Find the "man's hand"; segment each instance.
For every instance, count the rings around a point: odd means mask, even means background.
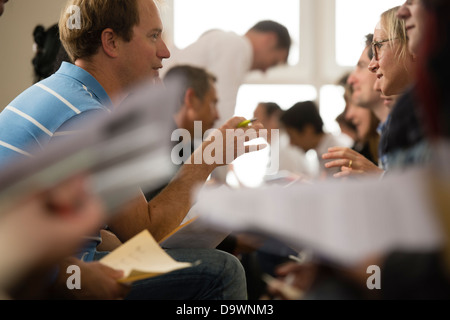
[[[74,254],[83,242],[83,237],[91,234],[99,228],[105,217],[104,209],[100,200],[92,194],[87,186],[85,177],[74,177],[64,182],[52,189],[43,191],[38,194],[25,195],[21,201],[12,205],[1,214],[0,221],[0,250],[4,257],[0,263],[0,270],[3,277],[0,286],[13,286],[24,277],[28,276],[36,271],[52,267],[68,256]]]
[[[267,146],[266,144],[250,145],[245,145],[245,143],[260,137],[261,132],[264,128],[260,122],[254,121],[251,126],[249,126],[238,128],[238,125],[247,119],[240,117],[233,117],[218,129],[211,130],[210,133],[203,143],[201,148],[199,148],[193,153],[192,163],[199,164],[198,159],[203,159],[202,163],[215,166],[216,167],[231,164],[235,159],[244,154],[247,153],[261,150]]]
[[[68,258],[62,265],[61,263],[58,279],[54,286],[51,298],[60,299],[83,300],[113,300],[124,299],[130,289],[129,285],[119,283],[116,281],[124,276],[122,271],[113,269],[98,262],[84,262],[74,258]],[[77,265],[80,269],[81,289],[68,289],[66,282],[70,275],[65,272],[69,265]]]
[[[312,263],[308,263],[300,264],[296,262],[289,262],[280,266],[274,271],[278,277],[277,279],[269,279],[267,290],[270,295],[279,299],[288,300],[295,300],[302,299],[304,293],[310,289],[316,279],[318,270],[316,265]]]
[[[112,220],[108,221],[108,225],[117,237],[123,242],[127,241],[144,229],[148,229],[157,242],[165,236],[179,226],[192,206],[192,197],[195,189],[203,185],[215,168],[230,163],[240,155],[261,149],[267,145],[244,146],[245,142],[259,137],[260,132],[263,128],[262,124],[256,121],[251,126],[237,129],[238,124],[247,119],[240,117],[233,117],[218,129],[212,130],[210,136],[197,148],[168,185],[155,197],[148,204],[143,194],[138,197],[125,208],[122,213],[116,215]]]

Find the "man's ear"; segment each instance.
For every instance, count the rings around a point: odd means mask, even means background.
[[[274,32],[265,32],[264,35],[264,44],[267,46],[272,48],[277,46],[278,42],[278,38],[276,33]]]
[[[188,88],[185,93],[184,102],[185,107],[186,105],[187,110],[195,110],[196,103],[197,96],[193,88]]]
[[[306,134],[311,137],[312,136],[318,135],[317,134],[315,128],[312,124],[305,124],[302,131],[303,134]]]
[[[119,38],[115,32],[110,28],[104,29],[101,35],[102,48],[106,55],[112,58],[116,58],[118,55],[118,42]]]

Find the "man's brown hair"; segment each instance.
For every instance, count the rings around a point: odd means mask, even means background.
[[[194,89],[195,94],[199,99],[203,101],[211,87],[211,83],[215,83],[217,79],[214,75],[205,70],[205,69],[189,65],[179,65],[171,68],[166,74],[163,81],[172,81],[172,79],[180,79],[181,82],[184,89],[180,94],[179,100],[181,105],[182,104],[186,91],[190,88]]]
[[[73,62],[78,59],[83,58],[88,59],[96,53],[101,45],[101,34],[105,29],[110,28],[119,36],[126,41],[131,41],[133,34],[133,27],[139,24],[138,0],[69,0],[64,10],[61,15],[59,23],[60,39],[70,58]],[[70,10],[71,6],[75,6],[79,9],[81,24],[77,27],[71,27],[70,20],[74,12]]]

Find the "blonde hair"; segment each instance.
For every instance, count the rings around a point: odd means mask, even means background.
[[[402,60],[406,58],[410,53],[408,47],[408,39],[407,37],[405,20],[397,18],[397,11],[401,7],[397,6],[386,11],[382,13],[380,23],[381,21],[381,28],[385,31],[387,35],[389,40],[397,39],[399,46],[395,54],[398,60]],[[394,42],[391,40],[389,44],[393,50],[394,48]]]
[[[126,41],[131,41],[133,34],[133,27],[139,24],[139,12],[137,0],[69,0],[60,16],[59,25],[60,39],[67,53],[72,61],[82,58],[88,59],[96,53],[101,45],[101,34],[105,29],[110,28]],[[72,11],[73,7],[77,8],[81,24],[79,26],[71,27]]]

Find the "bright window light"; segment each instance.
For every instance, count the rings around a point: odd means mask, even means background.
[[[345,101],[343,97],[344,93],[344,89],[342,86],[330,85],[326,85],[321,87],[320,92],[320,112],[324,125],[326,131],[334,134],[338,134],[341,132],[340,128],[338,124],[335,120],[338,115],[344,111],[345,107]]]
[[[300,101],[315,100],[317,99],[317,93],[315,87],[311,85],[289,85],[285,84],[281,85],[269,85],[263,84],[261,85],[247,84],[241,86],[238,94],[235,115],[249,118],[253,117],[253,113],[259,102],[275,102],[284,110],[288,109],[296,103]]]
[[[196,41],[205,31],[218,28],[228,31],[233,31],[239,34],[243,34],[250,28],[259,21],[264,20],[273,20],[283,24],[289,30],[293,43],[289,59],[289,64],[295,65],[299,62],[300,8],[300,0],[283,0],[281,5],[280,1],[267,0],[174,0],[174,42],[175,46],[181,49]]]
[[[342,66],[352,66],[356,64],[364,46],[366,34],[373,33],[376,25],[379,21],[382,13],[390,8],[401,5],[406,1],[402,0],[379,0],[375,1],[361,0],[336,0],[336,62]]]
[[[275,102],[284,110],[288,109],[296,103],[300,101],[317,100],[317,92],[314,86],[308,85],[255,85],[247,84],[241,86],[238,96],[235,114],[247,118],[253,118],[253,113],[259,102]],[[254,153],[244,155],[233,162],[235,176],[245,187],[255,187],[261,184],[268,164],[268,148]],[[266,142],[257,140],[251,142],[253,144]]]

